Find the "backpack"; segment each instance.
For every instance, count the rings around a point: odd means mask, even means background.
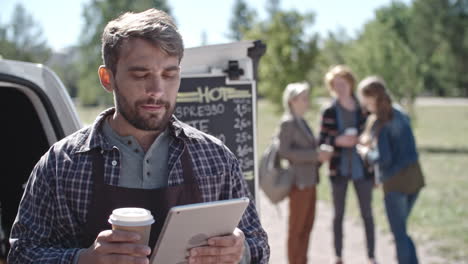
[[[281,168],[281,160],[278,153],[279,147],[279,139],[276,137],[274,137],[270,145],[266,149],[262,155],[260,160],[259,167],[259,183],[260,187],[264,192],[270,201],[274,204],[278,203],[288,196],[290,192],[292,184],[292,178],[290,175],[290,170],[287,168]]]

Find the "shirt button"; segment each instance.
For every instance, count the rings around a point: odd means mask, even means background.
[[[129,146],[130,145],[131,145],[132,142],[130,140],[127,142]]]
[[[117,161],[115,160],[114,160],[111,162],[112,166],[116,166],[117,165]]]
[[[149,176],[150,174],[150,172],[147,172],[146,175]]]
[[[134,150],[135,153],[139,153],[139,150],[137,149]]]
[[[148,164],[149,163],[149,159],[146,159],[146,163]]]

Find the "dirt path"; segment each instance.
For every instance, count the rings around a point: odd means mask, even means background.
[[[270,264],[287,264],[287,259],[286,245],[287,231],[288,201],[284,201],[279,204],[279,210],[268,201],[260,189],[259,195],[260,201],[260,212],[262,224],[269,235],[269,241],[271,249]],[[325,201],[318,201],[317,205],[315,222],[310,242],[308,255],[309,259],[309,263],[326,264],[331,264],[334,260],[331,223],[333,214],[332,209]],[[361,222],[356,219],[352,219],[348,216],[345,216],[344,229],[344,242],[343,257],[346,264],[365,264],[367,259],[366,254],[364,233]],[[376,231],[376,257],[380,264],[396,264],[393,242],[391,235]],[[447,263],[440,259],[429,255],[422,245],[418,245],[418,254],[420,263],[426,264]]]

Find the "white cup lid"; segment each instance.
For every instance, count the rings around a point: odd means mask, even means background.
[[[357,128],[352,127],[350,128],[345,129],[345,130],[344,134],[347,135],[357,135],[358,133],[358,132]]]
[[[325,151],[332,152],[334,150],[333,146],[326,144],[321,144],[319,147],[320,150]]]
[[[150,211],[143,208],[129,207],[124,208],[120,208],[113,210],[113,211],[108,220],[110,224],[122,226],[138,226],[149,225],[155,222],[153,217]]]

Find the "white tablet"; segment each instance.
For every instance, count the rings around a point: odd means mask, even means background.
[[[234,199],[186,205],[172,207],[168,213],[164,224],[162,230],[156,243],[150,261],[151,264],[178,264],[187,263],[188,250],[192,248],[207,245],[207,239],[216,236],[221,236],[231,234],[238,225],[241,218],[249,202],[249,198],[238,198]]]

